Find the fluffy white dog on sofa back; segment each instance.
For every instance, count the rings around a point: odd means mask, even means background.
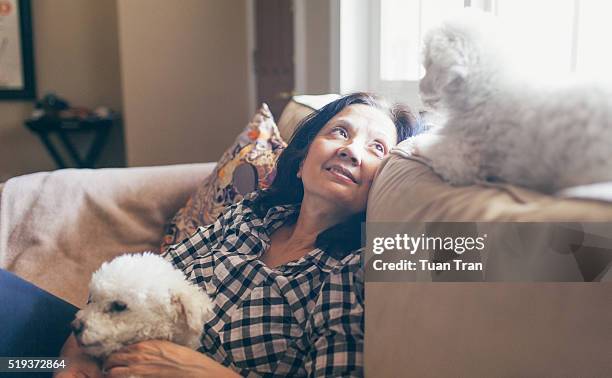
[[[422,58],[426,73],[420,83],[420,92],[423,102],[444,114],[445,122],[428,134],[418,136],[411,141],[412,152],[430,158],[433,169],[447,180],[456,185],[472,184],[478,181],[495,179],[550,193],[569,187],[612,180],[612,88],[592,83],[566,79],[556,82],[528,79],[524,74],[513,72],[501,46],[500,34],[494,17],[473,9],[467,9],[457,17],[446,21],[426,34]]]

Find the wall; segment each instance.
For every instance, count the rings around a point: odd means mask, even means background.
[[[212,161],[216,161],[248,121],[247,59],[246,2],[242,0],[184,0],[173,2],[158,0],[118,0],[120,54],[128,165],[133,166]]]
[[[71,0],[33,0],[32,5],[34,55],[37,84],[37,91],[40,96],[52,90],[75,105],[93,107],[104,105],[120,111],[122,102],[119,69],[116,4],[116,0],[99,0],[93,1]],[[34,104],[29,101],[0,101],[0,182],[12,176],[38,171],[55,169],[55,165],[35,135],[31,134],[23,125],[23,120],[29,116]],[[100,160],[102,166],[115,166],[124,164],[121,128],[116,128],[111,135],[111,140]],[[89,140],[79,140],[84,144]]]
[[[90,107],[105,105],[123,112],[125,130],[115,128],[111,140],[100,159],[99,166],[125,166],[123,139],[125,132],[128,166],[181,163],[217,160],[250,118],[247,84],[247,53],[246,2],[239,0],[222,1],[212,0],[183,0],[171,4],[157,0],[33,0],[32,7],[36,77],[39,97],[51,90],[69,100],[71,104]],[[23,126],[23,121],[32,113],[33,101],[1,101],[0,106],[0,182],[17,175],[55,169],[55,165],[38,139]],[[84,148],[90,140],[78,139],[78,143]]]
[[[295,90],[297,94],[313,94],[330,93],[332,86],[330,77],[331,61],[330,51],[331,17],[330,0],[294,0],[294,39],[296,83]]]
[[[306,74],[307,78],[306,85],[306,92],[310,94],[328,93],[330,89],[330,7],[329,0],[306,0],[306,28],[307,32],[306,51]]]

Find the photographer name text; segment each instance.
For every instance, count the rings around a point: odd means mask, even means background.
[[[432,261],[422,259],[417,261],[403,260],[396,262],[384,262],[379,259],[378,260],[374,260],[372,265],[375,270],[380,271],[415,271],[419,270],[424,271],[482,271],[483,267],[483,264],[479,262],[465,262],[459,259],[455,259],[451,261],[443,262],[430,262]]]

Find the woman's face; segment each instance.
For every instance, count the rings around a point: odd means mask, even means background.
[[[389,117],[381,111],[373,107],[361,104],[349,105],[332,118],[319,132],[311,144],[306,157],[303,161],[298,174],[302,179],[304,190],[304,200],[315,199],[328,204],[344,215],[351,215],[365,210],[369,191],[377,169],[391,148],[396,144],[397,138],[395,126]]]

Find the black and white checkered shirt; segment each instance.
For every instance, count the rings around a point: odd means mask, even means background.
[[[250,194],[241,202],[226,209],[215,223],[198,229],[196,233],[181,243],[169,248],[164,256],[209,294],[214,301],[213,317],[205,324],[200,351],[245,376],[363,376],[364,303],[363,290],[363,275],[360,262],[361,251],[350,253],[340,261],[333,258],[320,249],[315,249],[300,259],[272,269],[259,260],[270,244],[270,235],[299,209],[294,205],[272,207],[262,220],[252,209],[254,194]]]

